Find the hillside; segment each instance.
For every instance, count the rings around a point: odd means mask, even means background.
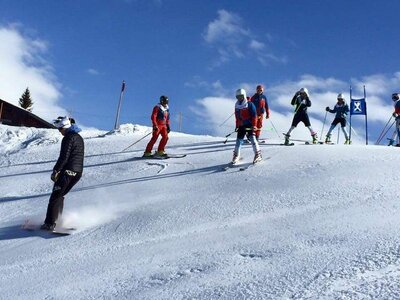
[[[186,158],[162,160],[144,160],[140,158],[148,138],[124,152],[120,151],[144,135],[150,128],[124,124],[121,133],[99,137],[103,133],[96,130],[83,131],[86,147],[85,168],[83,178],[65,199],[64,223],[79,228],[74,234],[66,237],[57,237],[39,231],[31,232],[19,229],[26,218],[36,223],[43,222],[52,185],[50,178],[52,168],[58,156],[62,136],[55,130],[16,128],[0,125],[0,299],[334,299],[400,299],[400,227],[397,172],[400,166],[399,149],[385,146],[346,145],[310,145],[298,144],[292,147],[277,146],[282,141],[270,140],[262,146],[263,162],[244,171],[234,168],[221,170],[232,157],[233,141],[223,144],[224,138],[171,133],[167,150],[171,153],[186,153]],[[251,146],[245,145],[242,165],[248,164],[253,156]]]

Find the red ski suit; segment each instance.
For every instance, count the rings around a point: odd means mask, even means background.
[[[260,136],[263,123],[263,114],[266,113],[266,119],[268,119],[270,115],[270,113],[267,99],[265,95],[256,93],[251,97],[250,101],[255,105],[257,112],[257,125],[256,125],[259,130],[256,131],[256,135],[257,139]]]
[[[157,140],[160,134],[162,137],[158,147],[158,152],[164,151],[168,140],[168,134],[170,129],[169,124],[170,126],[170,120],[169,109],[168,105],[165,107],[158,103],[153,109],[151,117],[153,128],[153,132],[152,137],[147,146],[145,152],[151,152],[153,147]]]

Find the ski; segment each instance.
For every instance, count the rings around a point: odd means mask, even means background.
[[[240,164],[237,164],[243,160],[243,159],[241,156],[238,161],[235,163],[232,162],[232,161],[228,163],[224,166],[223,166],[221,170],[224,171],[226,171],[231,168],[236,167]]]
[[[325,142],[319,141],[318,141],[315,143],[314,143],[310,141],[305,141],[305,143],[303,144],[308,145],[319,145],[317,144],[323,145],[324,143]]]
[[[264,162],[262,161],[267,160],[271,158],[272,157],[267,157],[265,158],[260,160],[256,162],[249,163],[246,165],[239,168],[239,171],[244,171],[250,168],[251,167],[258,165],[258,164]]]
[[[178,158],[183,158],[187,156],[186,154],[167,154],[169,155],[161,156],[154,155],[148,156],[143,156],[140,158],[147,159],[158,159],[163,160],[161,159]]]
[[[292,146],[296,145],[292,142],[293,143],[285,144],[280,144],[278,145],[285,146]]]
[[[26,220],[22,226],[21,225],[21,229],[29,231],[40,231],[44,233],[47,233],[62,236],[67,236],[72,234],[72,232],[77,230],[77,228],[73,227],[57,227],[53,230],[52,231],[40,229],[40,225],[32,224],[31,224],[29,220]]]

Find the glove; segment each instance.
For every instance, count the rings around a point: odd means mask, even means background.
[[[252,130],[254,133],[258,130],[257,126],[253,126],[252,129]]]
[[[171,126],[167,125],[167,133],[170,133],[170,127]]]
[[[306,99],[303,99],[300,104],[302,104],[306,105]]]
[[[153,126],[153,132],[157,132],[159,130],[157,126]]]
[[[266,119],[269,119],[269,114],[266,114]]]
[[[326,111],[329,111],[331,109],[328,107],[326,107]]]
[[[239,128],[237,126],[234,131],[237,132],[238,132]]]
[[[393,112],[392,116],[395,118],[399,115],[395,112]]]
[[[54,169],[51,175],[51,179],[54,183],[55,182],[58,180],[60,172],[55,170]]]

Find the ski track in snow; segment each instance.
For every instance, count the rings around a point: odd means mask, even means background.
[[[0,125],[0,298],[13,299],[400,299],[400,246],[397,170],[400,165],[398,148],[356,145],[321,145],[313,147],[281,147],[278,140],[262,146],[263,162],[238,173],[240,167],[251,162],[253,154],[250,144],[243,147],[243,162],[225,172],[219,172],[231,159],[233,143],[223,144],[224,138],[203,137],[172,133],[167,149],[170,153],[186,153],[188,157],[163,161],[142,160],[141,156],[148,139],[124,152],[120,151],[145,134],[150,129],[135,125],[124,125],[120,134],[107,135],[101,138],[98,131],[84,132],[86,147],[84,176],[66,198],[63,220],[67,226],[77,226],[78,230],[69,237],[51,237],[38,231],[30,232],[19,229],[25,218],[40,223],[43,219],[52,187],[49,177],[58,155],[61,138],[56,130],[14,128]]]

